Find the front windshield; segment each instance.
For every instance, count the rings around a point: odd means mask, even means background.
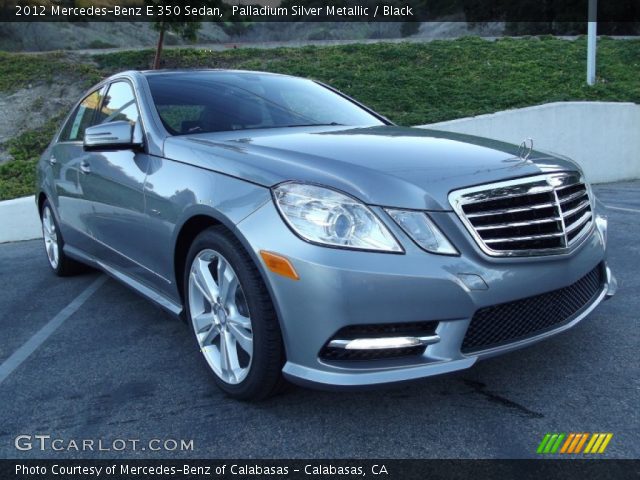
[[[152,96],[159,115],[166,129],[173,135],[181,135],[197,133],[317,125],[375,126],[384,124],[377,117],[329,89],[310,80],[286,76],[243,72],[186,72],[182,73],[164,73],[146,75]]]

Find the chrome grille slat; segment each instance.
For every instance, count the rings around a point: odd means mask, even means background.
[[[448,198],[457,214],[483,251],[491,256],[519,256],[546,255],[564,253],[573,248],[591,231],[594,222],[590,192],[581,176],[573,172],[540,175],[473,187],[451,192]]]
[[[573,177],[577,179],[578,180],[573,183],[569,183],[561,185],[555,187],[555,191],[559,193],[558,194],[562,195],[563,190],[573,187],[578,184],[582,182],[583,181],[576,176]]]
[[[561,197],[559,194],[560,202],[561,204],[566,203],[584,196],[588,194],[587,193],[586,190],[581,190],[581,191],[571,194],[565,197]]]
[[[578,206],[568,211],[564,212],[563,213],[563,217],[566,218],[590,206],[590,204],[589,200],[586,200],[578,205]]]
[[[584,214],[576,221],[566,228],[566,232],[567,234],[577,229],[588,221],[592,216],[591,212],[589,211]]]
[[[527,221],[496,224],[484,225],[475,227],[477,231],[489,230],[507,228],[514,228],[518,227],[534,225],[546,223],[557,222],[561,221],[561,217],[553,217],[539,220],[535,220]]]
[[[536,240],[545,238],[549,238],[564,237],[564,233],[560,232],[561,233],[545,234],[518,237],[496,238],[484,238],[485,243],[495,243],[510,242],[525,241]]]
[[[569,241],[569,246],[572,246],[577,242],[584,238],[584,235],[590,231],[593,224],[593,222],[587,222],[579,229],[573,232],[570,232],[570,235],[574,235]]]
[[[549,186],[539,187],[540,186],[535,186],[530,189],[526,191],[522,192],[513,193],[499,196],[500,199],[512,198],[520,197],[528,195],[537,195],[545,193],[553,192],[553,187]],[[493,197],[485,198],[480,196],[476,198],[467,202],[467,204],[476,204],[495,200],[497,198]]]
[[[541,209],[555,207],[558,205],[550,202],[548,203],[535,204],[527,207],[521,207],[513,208],[498,210],[491,210],[484,212],[480,213],[466,214],[467,218],[473,218],[489,216],[494,215],[498,215],[510,213],[515,213],[528,211],[532,209]]]

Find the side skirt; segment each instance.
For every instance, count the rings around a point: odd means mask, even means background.
[[[65,253],[76,260],[103,271],[112,277],[141,295],[150,300],[175,316],[180,317],[183,311],[183,307],[165,295],[162,294],[112,266],[72,246],[66,245],[64,247]]]

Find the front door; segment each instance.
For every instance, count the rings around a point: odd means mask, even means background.
[[[80,165],[86,158],[88,154],[83,149],[84,130],[93,124],[106,89],[104,87],[91,93],[80,102],[68,119],[51,150],[48,160],[51,166],[55,191],[54,201],[62,234],[67,244],[73,246],[93,255],[96,251],[92,233],[86,221],[91,210],[91,205],[84,196],[81,186],[79,185]]]
[[[145,243],[144,200],[143,189],[149,158],[146,153],[132,149],[107,149],[87,151],[79,166],[79,183],[84,197],[92,207],[87,222],[100,251],[98,256],[109,264],[130,275],[141,278],[145,277],[146,268],[140,263]],[[116,81],[109,85],[95,124],[100,124],[115,121],[127,121],[134,125],[134,131],[140,132],[139,112],[132,86],[126,81]]]

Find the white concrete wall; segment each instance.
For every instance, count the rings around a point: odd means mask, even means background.
[[[534,140],[534,148],[567,156],[578,162],[584,170],[586,178],[593,183],[600,183],[640,178],[640,105],[632,103],[600,102],[559,102],[553,103],[421,126],[427,128],[450,131],[491,138],[512,143],[519,144],[528,136]]]
[[[0,243],[12,241],[28,240],[42,237],[40,221],[34,197],[34,195],[0,202]]]

